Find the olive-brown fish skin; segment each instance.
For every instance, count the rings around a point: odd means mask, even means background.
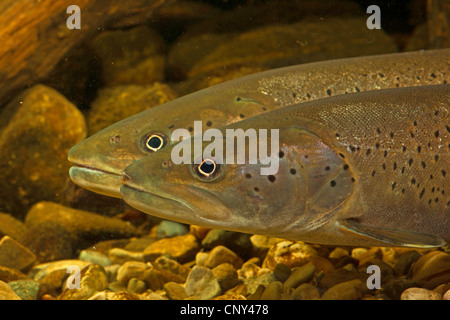
[[[135,162],[124,171],[121,193],[124,200],[130,205],[142,211],[167,219],[214,228],[269,235],[284,238],[331,245],[437,247],[450,242],[450,85],[392,89],[344,95],[309,102],[263,114],[219,129],[225,135],[226,129],[280,129],[279,171],[274,175],[264,176],[260,174],[261,165],[241,164],[224,164],[217,167],[220,171],[216,179],[206,181],[200,177],[196,165],[174,165],[171,159],[171,147]],[[203,148],[212,143],[204,141]]]
[[[154,152],[145,147],[145,141],[153,133],[163,136],[167,145],[171,144],[170,137],[174,129],[192,127],[194,120],[202,120],[206,129],[210,127],[219,127],[232,123],[272,110],[298,103],[346,93],[388,88],[415,86],[431,84],[442,84],[449,80],[450,66],[450,49],[402,53],[326,61],[282,68],[255,74],[230,81],[196,92],[151,109],[117,123],[95,134],[77,145],[70,150],[68,157],[74,164],[70,171],[70,176],[75,183],[92,191],[114,197],[120,197],[120,173],[132,162]]]

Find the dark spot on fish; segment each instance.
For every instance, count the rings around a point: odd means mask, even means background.
[[[338,139],[340,137],[339,133],[336,133],[335,135]]]
[[[327,88],[326,93],[328,96],[331,96],[331,91],[332,90],[328,89]]]
[[[411,166],[413,162],[413,160],[411,157],[408,162],[408,165]]]
[[[245,118],[245,115],[241,113],[242,114],[239,114],[240,119],[241,118]]]
[[[335,187],[336,185],[336,181],[332,180],[331,181],[330,183],[331,187]]]
[[[252,177],[251,174],[247,173],[246,175],[245,173],[245,177],[248,179],[250,179]]]
[[[170,129],[174,128],[174,124],[172,124],[167,128]]]
[[[445,170],[441,170],[442,176],[445,177],[446,175],[446,171]]]
[[[343,169],[346,170],[349,168],[348,164],[344,164]]]
[[[435,155],[434,158],[435,161],[438,161],[439,157],[438,155]]]
[[[344,154],[340,153],[339,152],[339,156],[343,158],[345,158]]]
[[[405,167],[402,167],[401,173],[403,174],[405,171]]]
[[[411,180],[411,184],[413,185],[417,182],[416,181],[413,177]]]
[[[262,107],[263,112],[264,111],[267,111],[267,108],[266,107]]]
[[[438,116],[439,112],[437,109],[434,113],[435,116]]]
[[[432,74],[431,72],[430,77],[434,79],[436,78],[436,75],[433,73]]]
[[[290,174],[295,175],[296,173],[296,169],[292,168],[290,170]]]
[[[414,138],[414,133],[412,132],[410,132],[411,137]]]
[[[257,187],[252,188],[255,190],[253,191],[259,192],[259,188]]]
[[[393,182],[392,185],[392,190],[395,188],[396,184],[396,182]]]
[[[423,168],[426,168],[426,164],[423,160],[421,163],[421,164]]]
[[[425,188],[424,187],[421,191],[421,192],[419,195],[420,200],[423,196],[425,192]]]
[[[371,151],[371,149],[367,149],[366,154],[367,156],[370,155]]]
[[[375,175],[376,171],[374,169],[371,174],[373,177]]]
[[[355,182],[356,181],[354,177],[352,177],[351,180],[351,182]]]
[[[274,175],[269,175],[268,178],[269,181],[273,183],[273,181],[274,183],[276,179]]]
[[[395,161],[393,164],[393,170],[396,170],[397,166],[397,164]]]
[[[384,74],[380,73],[378,73],[379,77],[384,77]]]
[[[284,157],[284,152],[282,151],[279,152],[279,157],[280,159]]]
[[[401,191],[404,195],[405,192],[405,189],[403,187]]]
[[[384,153],[384,158],[386,158],[388,153],[387,154],[387,150],[385,150]]]
[[[308,93],[307,92],[306,96],[309,100],[311,97],[312,96]]]
[[[375,145],[376,149],[379,149],[380,145],[381,144],[377,143]]]
[[[329,165],[328,167],[327,165],[325,168],[326,171],[329,171],[330,169]]]
[[[386,164],[384,162],[382,165],[383,170],[387,169],[386,168]]]
[[[437,203],[439,198],[437,196],[434,200],[436,204]]]
[[[420,153],[422,148],[420,147],[422,146],[418,146],[417,148],[417,152]]]
[[[236,101],[238,101],[238,102],[242,100],[240,97],[236,97]]]
[[[405,152],[406,151],[406,147],[404,146],[402,146],[402,152]]]
[[[430,179],[431,181],[433,179],[433,175],[431,173],[429,177]]]
[[[435,132],[434,134],[437,139],[439,136],[439,131],[438,130],[436,131]]]
[[[358,87],[354,87],[354,88],[356,92],[360,92],[360,89]]]
[[[292,96],[295,100],[297,98],[297,94],[294,92],[293,91]]]
[[[212,126],[212,122],[211,121],[207,121],[206,124],[206,126],[211,127]]]
[[[380,134],[381,132],[381,131],[378,127],[376,130],[377,134]]]
[[[394,133],[392,132],[390,132],[390,137],[393,138],[394,137]]]
[[[417,122],[416,119],[413,123],[414,126],[417,126]]]
[[[188,127],[188,131],[191,132],[193,131],[193,127]]]

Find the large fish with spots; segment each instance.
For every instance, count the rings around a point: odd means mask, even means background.
[[[75,164],[70,171],[70,176],[75,183],[88,189],[109,196],[120,197],[120,175],[124,169],[134,161],[156,152],[175,142],[171,141],[171,133],[178,128],[185,128],[192,131],[194,120],[203,120],[204,128],[219,127],[232,123],[266,112],[298,103],[346,93],[379,89],[444,83],[450,79],[450,49],[393,54],[325,61],[282,68],[259,73],[223,83],[188,95],[151,109],[119,122],[93,135],[70,150],[68,159]]]
[[[450,85],[439,85],[391,89],[336,96],[280,109],[220,128],[219,145],[226,151],[230,138],[228,130],[279,129],[278,148],[270,151],[278,158],[278,172],[268,175],[261,175],[262,163],[248,164],[227,163],[227,158],[217,151],[212,152],[212,156],[199,159],[195,158],[193,137],[180,142],[191,147],[191,164],[174,164],[175,145],[135,162],[124,171],[122,197],[130,205],[144,212],[164,218],[190,224],[331,245],[438,247],[450,242]],[[212,141],[203,141],[202,150],[212,145]],[[272,146],[273,135],[268,135],[267,146]],[[250,148],[247,142],[245,149],[248,156]],[[238,152],[236,142],[231,151]]]

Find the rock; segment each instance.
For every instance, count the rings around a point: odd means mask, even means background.
[[[320,281],[320,288],[327,289],[332,287],[338,284],[343,282],[347,282],[353,280],[358,279],[363,282],[366,283],[367,278],[369,274],[358,273],[352,272],[342,268],[339,268],[329,273],[324,275],[323,277]]]
[[[68,150],[86,136],[86,129],[84,117],[78,109],[55,90],[42,85],[37,85],[23,92],[2,109],[0,115],[0,167],[3,177],[0,181],[0,207],[20,219],[24,217],[29,208],[35,203],[43,200],[58,201],[60,195],[63,191],[69,178],[67,173],[70,167],[67,157]]]
[[[261,275],[257,275],[257,276],[247,278],[243,280],[243,283],[247,286],[248,290],[248,294],[250,295],[254,294],[257,290],[259,286],[267,287],[268,286],[270,282],[276,281],[276,279],[273,274],[273,272],[269,272],[271,273],[266,273]],[[254,299],[257,297],[253,297]]]
[[[322,295],[321,299],[328,300],[357,300],[362,298],[364,294],[368,291],[368,289],[365,283],[358,279],[340,283],[334,286],[329,289]]]
[[[115,86],[127,84],[135,84],[146,85],[156,81],[160,81],[164,79],[165,58],[163,54],[164,48],[164,42],[156,32],[145,26],[139,26],[125,30],[107,30],[99,34],[90,42],[90,46],[94,51],[101,63],[102,77],[103,83],[107,86]]]
[[[394,268],[395,273],[399,275],[404,275],[408,274],[411,268],[411,267],[421,256],[416,250],[412,250],[401,255],[395,265]]]
[[[187,296],[190,297],[194,296],[198,299],[203,300],[211,299],[221,294],[221,289],[220,285],[218,281],[214,276],[211,270],[207,268],[198,266],[194,266],[188,276],[185,284],[185,288]]]
[[[143,281],[135,278],[131,278],[128,282],[127,287],[127,291],[131,293],[135,293],[140,294],[146,291],[147,287],[146,288],[146,283]]]
[[[166,238],[183,235],[187,233],[190,229],[185,225],[177,222],[166,220],[164,220],[157,226],[156,233],[157,238]]]
[[[450,300],[450,290],[446,291],[446,292],[443,296],[443,300]]]
[[[267,255],[263,262],[262,266],[273,270],[278,263],[283,263],[291,268],[301,266],[307,263],[312,257],[317,255],[316,250],[310,245],[304,243],[300,241],[296,242],[288,241],[282,241],[271,247],[267,254]]]
[[[356,258],[359,262],[359,267],[360,267],[367,264],[374,264],[373,261],[378,260],[376,261],[381,261],[382,256],[382,252],[381,248],[377,247],[373,247],[366,251],[360,250],[357,254],[356,251],[358,248],[353,250],[352,253],[352,257]]]
[[[7,235],[14,239],[15,239],[20,242],[21,242],[22,237],[26,231],[27,228],[23,222],[13,217],[12,215],[0,212],[0,239]]]
[[[108,256],[112,263],[118,264],[122,264],[127,261],[137,261],[144,262],[144,254],[141,252],[134,252],[119,248],[113,248],[108,252]]]
[[[344,257],[342,256],[347,256],[349,255],[349,251],[346,249],[340,247],[336,247],[329,255],[328,257],[331,259],[338,259]]]
[[[184,286],[178,283],[172,282],[169,282],[165,283],[163,288],[166,292],[169,299],[172,300],[183,300],[187,298],[186,292]]]
[[[0,281],[6,282],[7,283],[11,281],[25,279],[29,279],[26,275],[19,271],[15,269],[2,266],[0,266]]]
[[[18,280],[10,282],[8,284],[14,291],[22,300],[37,300],[40,287],[40,283],[36,281],[32,280]]]
[[[45,295],[49,296],[56,297],[61,294],[61,293],[66,281],[70,275],[67,269],[60,269],[51,272],[47,274],[38,281],[40,285],[39,295],[43,300]]]
[[[116,292],[105,291],[101,291],[96,293],[87,300],[147,300],[144,296],[134,293],[124,291]]]
[[[232,250],[241,254],[245,254],[250,252],[252,245],[250,239],[250,235],[241,233],[217,229],[211,229],[207,234],[202,240],[201,244],[204,248],[211,249],[219,245],[224,246]]]
[[[22,243],[30,249],[36,256],[37,260],[41,263],[52,261],[69,259],[73,257],[72,239],[66,228],[60,224],[50,221],[46,221],[40,224],[31,226],[23,236]]]
[[[229,263],[224,263],[219,265],[212,269],[212,273],[213,275],[218,281],[222,290],[222,292],[225,292],[230,289],[238,285],[239,281],[236,268],[231,264]]]
[[[62,260],[40,264],[33,267],[28,273],[28,277],[35,280],[39,281],[47,275],[53,272],[58,270],[62,270],[67,273],[67,270],[74,267],[79,267],[80,271],[92,263],[89,262],[72,259],[69,260]]]
[[[144,257],[145,261],[152,261],[162,255],[167,254],[181,263],[187,262],[195,257],[195,255],[200,248],[198,241],[192,234],[187,234],[185,235],[163,239],[157,241],[148,246],[144,251]]]
[[[206,267],[211,269],[221,264],[225,263],[229,263],[233,265],[237,269],[241,268],[243,261],[241,258],[232,251],[226,247],[222,246],[216,246],[209,254],[205,262]]]
[[[276,279],[282,282],[286,281],[286,279],[288,279],[291,274],[291,269],[286,265],[282,263],[278,263],[275,267],[273,271],[274,275]]]
[[[391,299],[395,300],[399,300],[401,296],[402,292],[409,288],[418,286],[416,282],[408,279],[394,279],[392,280],[387,282],[382,288],[383,292]]]
[[[192,233],[197,239],[202,240],[206,237],[206,235],[212,230],[209,228],[207,228],[194,225],[190,225],[189,227],[190,233]]]
[[[292,272],[288,279],[284,282],[284,290],[289,290],[289,289],[298,287],[301,284],[310,281],[314,275],[316,269],[314,265],[310,263],[307,264],[300,267],[292,268]]]
[[[87,261],[93,263],[93,264],[97,264],[103,267],[105,267],[111,265],[112,263],[108,256],[100,252],[95,251],[91,250],[82,250],[79,255],[79,260]]]
[[[442,296],[437,293],[433,291],[422,288],[412,287],[413,288],[406,289],[401,295],[400,299],[403,300],[442,300]]]
[[[147,273],[146,273],[149,268],[151,268],[151,266],[143,262],[135,261],[127,261],[129,262],[125,262],[121,267],[120,266],[117,272],[117,281],[121,282],[123,284],[127,284],[130,279],[133,278],[144,281],[146,280]]]
[[[331,272],[335,270],[334,266],[333,265],[329,260],[319,256],[316,256],[311,259],[311,263],[315,266],[316,270],[317,273],[321,272],[324,274],[330,273]]]
[[[169,272],[179,277],[182,281],[183,282],[186,280],[188,275],[190,271],[190,269],[183,265],[172,259],[170,259],[164,256],[161,256],[154,261],[153,266],[159,270],[161,270]]]
[[[15,240],[8,236],[4,236],[0,241],[0,265],[7,267],[12,268],[23,271],[27,269],[36,261],[36,257],[30,250],[19,243]]]
[[[416,281],[422,286],[427,289],[432,289],[436,287],[441,284],[445,283],[450,282],[450,254],[440,251],[431,251],[418,259],[413,268],[413,273],[412,280]]]
[[[231,69],[241,66],[271,68],[334,58],[341,58],[362,55],[366,55],[396,52],[397,48],[392,39],[381,30],[374,33],[366,28],[366,19],[356,18],[351,17],[343,20],[339,17],[330,17],[326,19],[310,18],[291,24],[267,24],[261,27],[238,34],[226,33],[204,33],[197,36],[184,35],[176,41],[169,53],[168,64],[169,73],[184,78],[206,77],[216,69]],[[281,53],[279,47],[283,48]],[[339,28],[334,27],[339,24]]]
[[[88,299],[96,293],[106,289],[108,285],[107,275],[103,267],[95,264],[91,264],[86,267],[81,271],[80,276],[80,288],[71,288],[66,286],[63,291],[58,297],[59,300],[83,300]]]
[[[104,239],[127,238],[137,235],[136,229],[131,225],[121,220],[102,216],[92,213],[67,207],[51,202],[39,202],[30,209],[25,220],[25,224],[30,228],[50,221],[60,225],[66,229],[70,235],[72,243],[72,250],[83,249],[93,244],[98,239]]]
[[[131,85],[124,86],[106,87],[99,91],[96,98],[92,103],[88,119],[88,131],[90,135],[116,122],[150,108],[170,101],[178,97],[177,93],[167,85],[159,83],[145,86]]]
[[[257,290],[252,290],[252,293],[247,296],[247,300],[260,300],[261,298],[261,296],[265,289],[265,286],[261,285],[260,285],[255,289]]]
[[[17,295],[14,291],[8,284],[3,281],[0,281],[0,300],[21,300],[20,296]]]
[[[320,294],[317,288],[312,285],[313,284],[307,283],[303,283],[291,292],[291,297],[295,300],[313,300],[318,299],[320,298]]]
[[[269,283],[263,292],[260,298],[262,300],[280,300],[282,291],[283,285],[280,281],[274,281]]]
[[[205,266],[205,263],[209,255],[209,252],[198,252],[195,257],[195,261],[196,265],[203,266]]]

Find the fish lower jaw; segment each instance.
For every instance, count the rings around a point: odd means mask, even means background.
[[[120,181],[121,175],[94,168],[76,165],[75,165],[70,168],[69,173],[71,180],[76,184],[86,189],[96,193],[112,197],[119,198],[121,197],[120,193],[120,189],[121,183]]]

